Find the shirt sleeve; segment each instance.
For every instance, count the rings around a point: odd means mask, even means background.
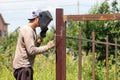
[[[36,55],[36,54],[44,52],[48,50],[49,48],[50,47],[46,45],[44,46],[36,47],[35,42],[36,44],[35,40],[36,41],[34,38],[35,36],[32,30],[28,30],[27,33],[26,31],[24,35],[23,33],[23,36],[24,40],[27,53],[31,55]]]

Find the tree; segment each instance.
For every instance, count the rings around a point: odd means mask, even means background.
[[[109,42],[113,42],[112,43],[114,42],[114,38],[117,38],[118,39],[118,43],[120,43],[120,37],[119,39],[120,31],[120,21],[83,21],[85,22],[81,21],[80,24],[81,28],[82,26],[83,36],[84,38],[91,39],[91,34],[93,30],[95,33],[95,37],[97,41],[106,41],[105,38],[107,34],[109,37]],[[110,5],[108,1],[105,1],[99,5],[95,5],[90,11],[89,13],[92,14],[110,14],[117,13],[119,12],[118,3],[116,0],[114,0]],[[78,22],[69,22],[69,26],[70,25],[67,30],[68,30],[67,33],[68,34],[72,36],[76,36],[79,34],[77,34],[78,32]],[[105,57],[105,46],[103,45],[96,44],[96,52],[99,53],[100,53],[99,59],[104,59]],[[86,44],[84,41],[83,45],[83,49],[86,51],[86,55],[91,51],[91,47],[92,49],[91,43],[86,42]],[[77,43],[76,43],[72,41],[70,42],[66,42],[68,43],[67,46],[69,46],[76,50],[78,50],[78,47],[75,47],[79,44]],[[112,54],[114,53],[114,46],[109,46],[109,51],[110,49],[109,53]],[[77,35],[75,35],[76,33]]]
[[[67,25],[66,35],[70,37],[74,37],[73,36],[78,38],[78,31],[80,26],[79,25],[78,26],[79,22],[68,22]],[[78,49],[78,41],[76,40],[68,40],[67,38],[66,43],[67,49],[69,49],[70,53],[71,51],[73,55],[77,55]]]

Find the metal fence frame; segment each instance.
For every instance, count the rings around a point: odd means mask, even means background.
[[[96,41],[95,40],[95,32],[92,32],[92,40],[88,39],[86,39],[82,38],[82,32],[80,28],[79,33],[79,38],[72,37],[68,37],[68,35],[66,38],[66,22],[69,21],[75,21],[92,20],[120,20],[120,14],[111,14],[92,15],[92,18],[91,16],[90,18],[91,15],[63,15],[63,9],[59,8],[60,9],[56,9],[56,80],[66,80],[66,39],[75,39],[79,41],[79,46],[78,44],[79,48],[78,59],[79,57],[78,62],[78,80],[82,80],[82,48],[81,44],[82,46],[82,41],[84,41],[91,42],[92,44],[92,80],[95,80],[95,44],[102,44],[106,45],[106,80],[108,80],[109,71],[108,66],[108,56],[109,54],[108,49],[109,47],[107,46],[111,45],[115,46],[115,63],[116,61],[115,66],[115,80],[118,80],[117,69],[117,47],[120,46],[118,43],[117,45],[117,39],[115,39],[115,43],[110,43],[108,39],[108,36],[106,36],[106,42]]]

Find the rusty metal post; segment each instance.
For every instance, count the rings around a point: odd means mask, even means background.
[[[95,80],[95,34],[96,33],[92,32],[92,80]]]
[[[82,31],[80,27],[79,29],[79,38],[78,43],[79,41],[79,45],[78,48],[79,46],[78,57],[79,57],[78,60],[78,80],[82,80]]]
[[[56,80],[66,80],[66,29],[65,24],[63,20],[63,9],[56,9]]]
[[[108,68],[108,36],[106,36],[106,80],[108,80],[109,71]]]
[[[115,80],[118,80],[117,67],[117,39],[115,37]]]

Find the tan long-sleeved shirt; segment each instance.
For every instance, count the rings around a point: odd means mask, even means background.
[[[21,28],[19,33],[18,40],[16,48],[15,55],[13,61],[13,68],[16,69],[23,67],[32,67],[34,62],[35,55],[39,53],[44,52],[51,48],[52,47],[54,46],[51,46],[51,44],[45,46],[37,47],[37,43],[36,34],[35,32],[30,26],[26,25],[25,27]]]

